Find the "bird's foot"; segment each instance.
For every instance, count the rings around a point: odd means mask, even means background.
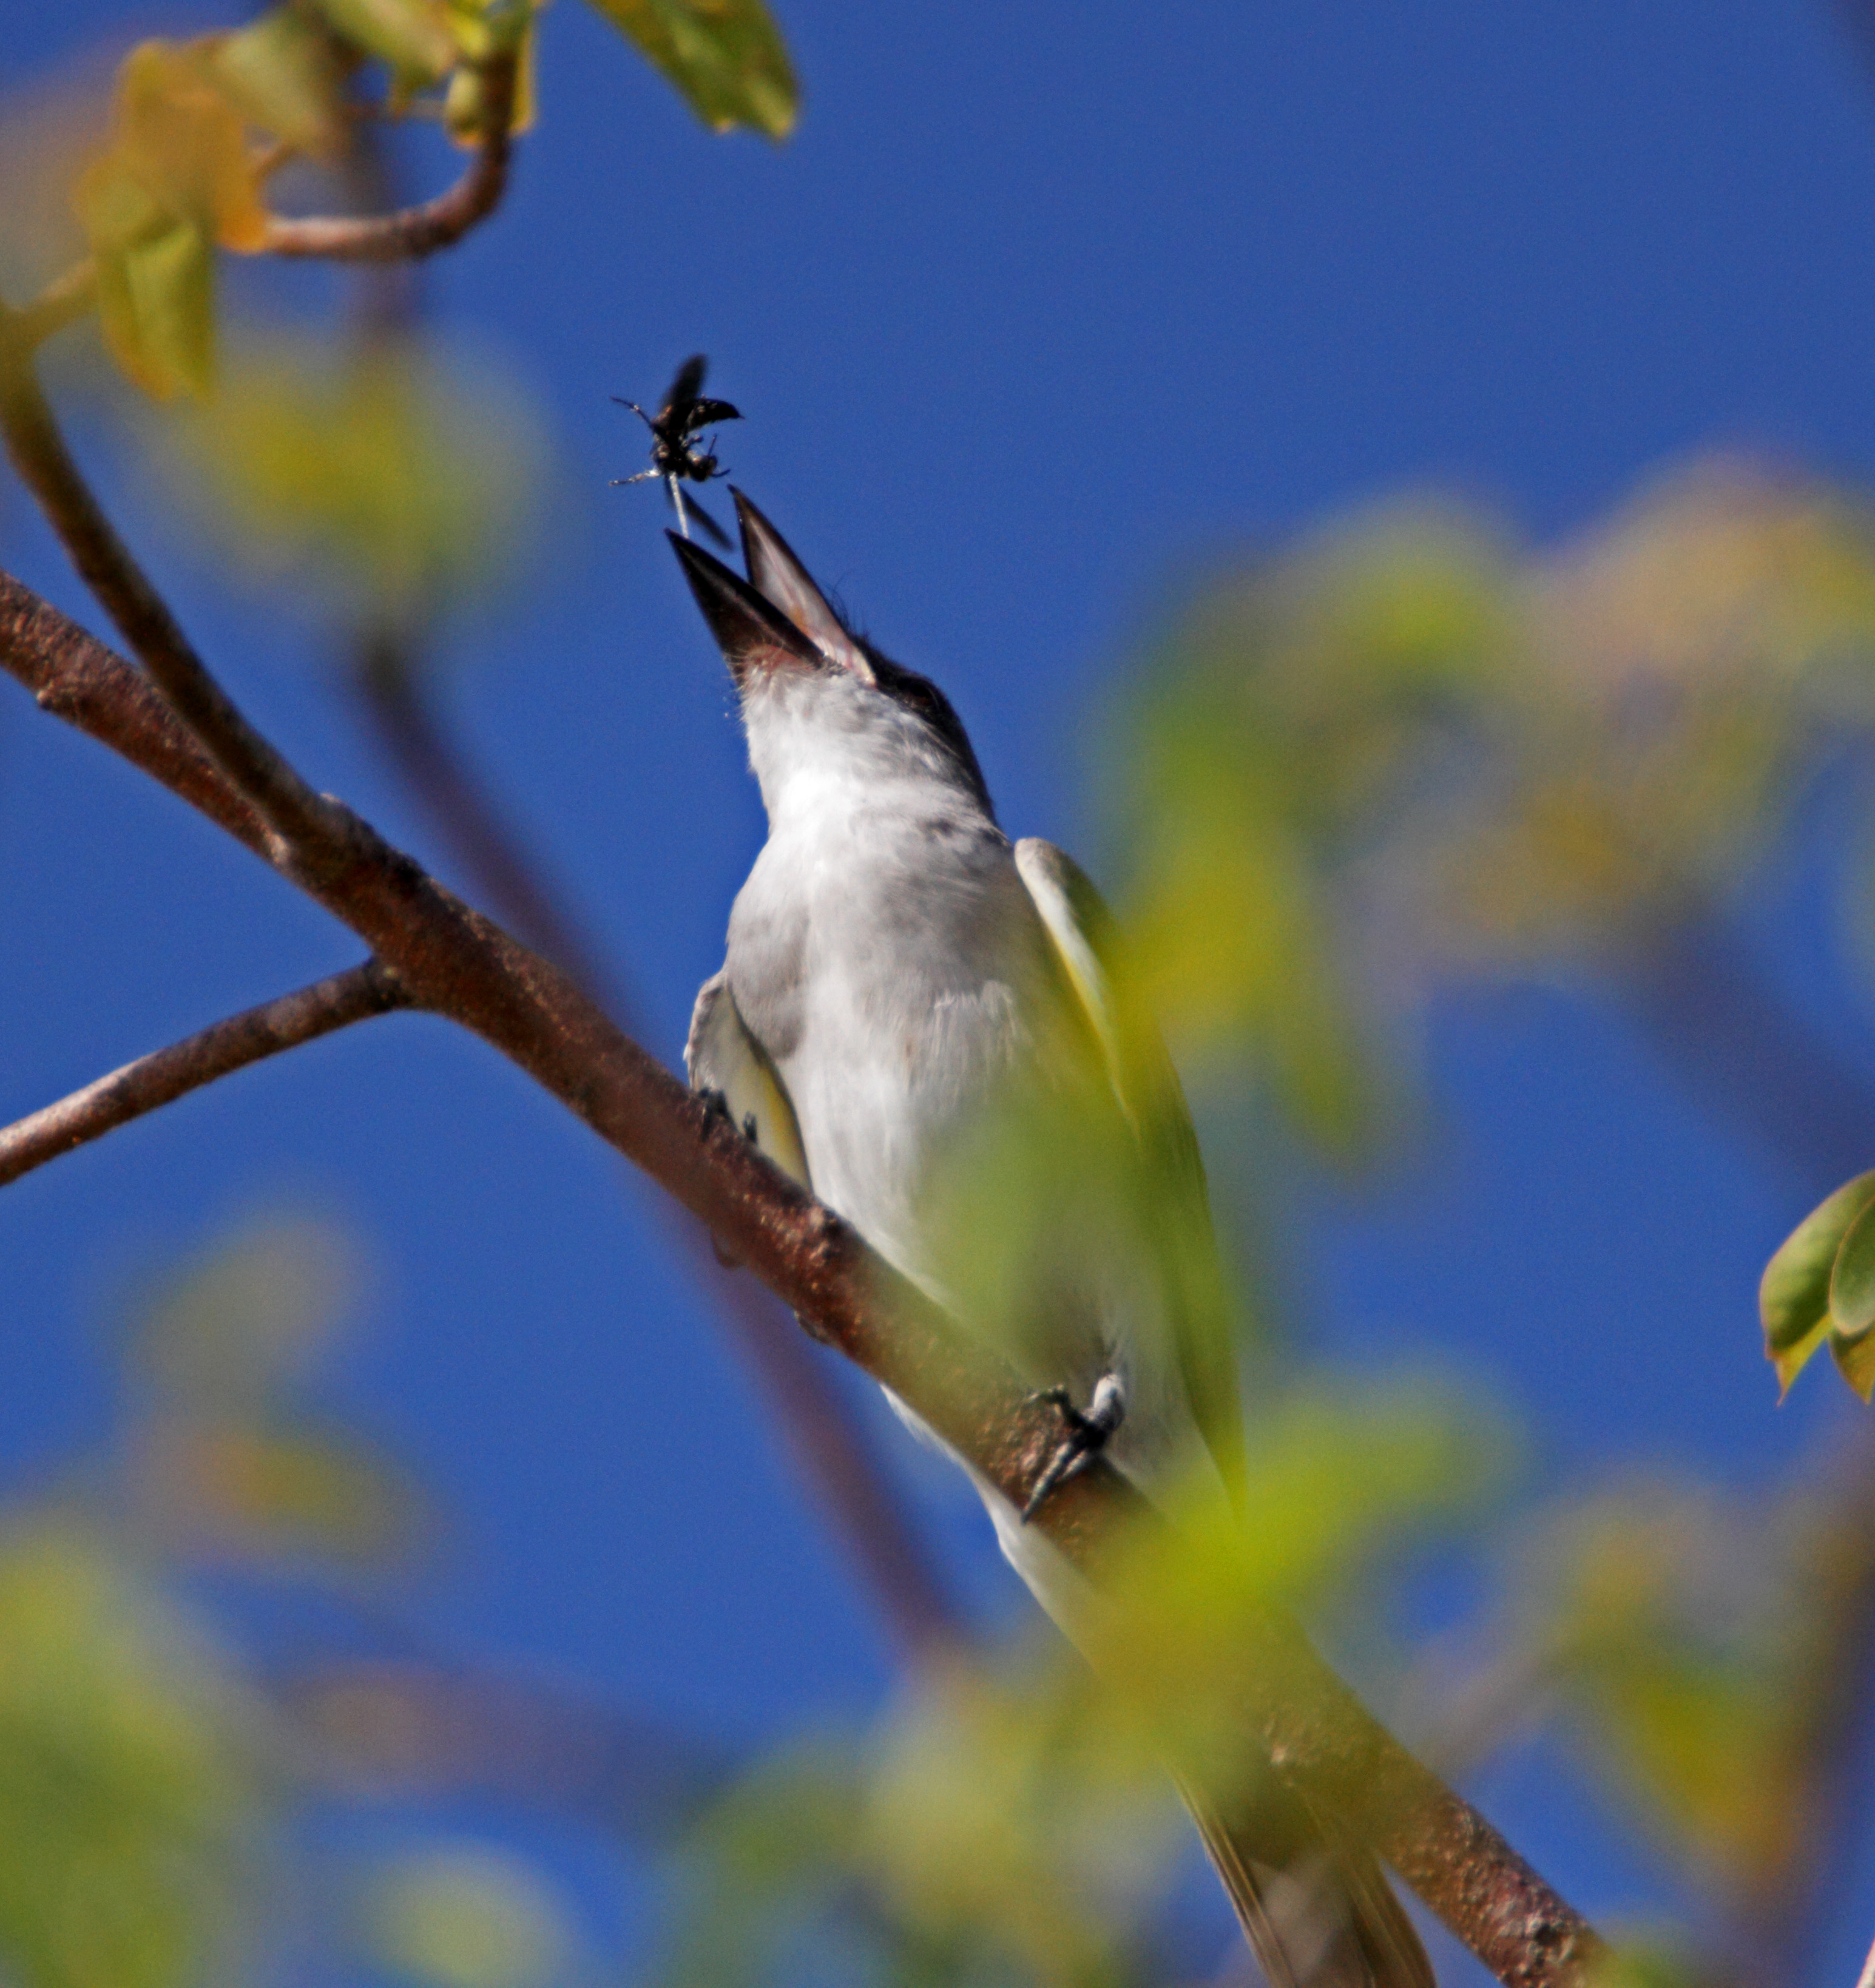
[[[1083,1468],[1090,1458],[1100,1454],[1125,1418],[1125,1392],[1118,1376],[1110,1373],[1103,1374],[1096,1384],[1086,1412],[1076,1407],[1066,1388],[1056,1387],[1038,1391],[1030,1399],[1055,1407],[1065,1427],[1062,1439],[1034,1486],[1020,1515],[1025,1525],[1062,1483]]]
[[[696,1094],[702,1106],[705,1117],[706,1135],[718,1121],[735,1125],[735,1118],[725,1093],[718,1088],[704,1087],[698,1088]],[[710,1238],[711,1249],[718,1263],[726,1270],[742,1268],[742,1260],[713,1233]],[[738,1129],[751,1144],[755,1143],[753,1114],[749,1114]]]

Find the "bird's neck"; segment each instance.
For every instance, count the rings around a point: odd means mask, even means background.
[[[988,819],[978,798],[946,753],[909,715],[788,704],[780,700],[748,714],[748,733],[751,762],[762,792],[772,839],[849,833],[863,823],[875,833],[899,822],[910,828],[936,819]]]

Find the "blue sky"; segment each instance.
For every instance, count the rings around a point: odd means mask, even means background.
[[[735,475],[887,647],[951,692],[1012,831],[1088,840],[1087,709],[1157,601],[1221,548],[1262,546],[1402,488],[1456,489],[1541,537],[1595,516],[1664,459],[1715,442],[1753,445],[1860,482],[1875,467],[1875,82],[1823,0],[1588,0],[1573,7],[1333,1],[875,8],[798,0],[780,8],[806,92],[795,140],[711,139],[592,14],[560,0],[542,36],[541,113],[502,215],[424,278],[436,322],[520,369],[555,428],[561,491],[538,579],[452,637],[445,702],[462,738],[637,992],[654,1050],[671,1059],[761,830],[724,680],[664,546],[655,495],[605,487],[637,465],[641,439],[606,396],[651,397],[693,349],[749,418],[722,438]],[[100,1323],[123,1278],[255,1208],[312,1205],[356,1227],[378,1270],[343,1395],[437,1489],[451,1543],[412,1605],[465,1652],[557,1668],[707,1729],[769,1732],[878,1700],[891,1658],[640,1189],[585,1131],[488,1052],[438,1023],[397,1018],[262,1068],[32,1176],[1,1195],[0,1472],[24,1485],[106,1424],[111,1391]],[[1752,1301],[1763,1256],[1821,1189],[1701,1114],[1618,1016],[1562,990],[1530,989],[1442,1009],[1427,1044],[1442,1113],[1428,1161],[1361,1189],[1294,1182],[1295,1287],[1315,1345],[1350,1367],[1435,1363],[1481,1372],[1524,1420],[1541,1479],[1661,1453],[1746,1485],[1765,1479],[1840,1408],[1820,1374],[1775,1412]],[[351,961],[351,940],[176,805],[26,705],[0,696],[0,1114],[9,1117],[218,1015]],[[434,847],[323,674],[315,641],[262,603],[227,594],[127,482],[107,428],[81,423],[83,448],[211,661],[300,765],[420,854]],[[1873,1071],[1864,997],[1835,943],[1840,809],[1820,803],[1811,835],[1755,891],[1745,930],[1849,1060]],[[1644,1903],[1652,1882],[1583,1802],[1520,1769],[1482,1792],[1520,1847],[1593,1912]],[[29,80],[119,36],[235,19],[237,11],[70,4],[8,9],[8,79]],[[963,1581],[1012,1608],[978,1515],[912,1456],[903,1463]],[[85,611],[61,558],[12,491],[0,497],[0,557],[64,605]],[[407,171],[427,185],[454,165],[418,141]]]

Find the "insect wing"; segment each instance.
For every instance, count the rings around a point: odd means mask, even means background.
[[[660,419],[668,417],[686,404],[696,400],[705,377],[708,363],[706,356],[699,353],[684,361],[674,379],[660,414]]]
[[[693,400],[682,411],[682,431],[686,434],[716,423],[742,418],[738,408],[728,402],[712,399]]]

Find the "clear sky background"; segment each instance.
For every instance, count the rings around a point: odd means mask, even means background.
[[[559,490],[535,583],[451,634],[447,704],[464,739],[637,992],[654,1050],[671,1060],[761,830],[725,682],[664,544],[655,494],[605,487],[640,461],[642,438],[607,395],[650,399],[693,349],[749,418],[722,436],[734,473],[886,647],[951,692],[1010,829],[1089,846],[1088,710],[1155,605],[1204,557],[1277,543],[1346,508],[1407,489],[1455,489],[1542,539],[1596,516],[1666,459],[1715,443],[1752,445],[1857,482],[1875,473],[1875,78],[1826,0],[1579,0],[1571,6],[1337,0],[885,7],[780,0],[806,104],[791,144],[708,137],[663,84],[584,8],[562,0],[543,23],[539,131],[525,141],[504,214],[423,279],[434,320],[522,373],[554,424]],[[397,1017],[262,1067],[0,1195],[0,1472],[26,1485],[109,1419],[110,1305],[124,1280],[258,1209],[312,1205],[358,1231],[377,1275],[340,1398],[432,1486],[449,1529],[440,1559],[397,1603],[444,1647],[565,1673],[701,1731],[765,1736],[878,1702],[893,1657],[640,1190],[606,1148],[493,1054],[441,1023]],[[1819,1374],[1780,1412],[1757,1344],[1753,1293],[1765,1256],[1824,1188],[1703,1115],[1615,1014],[1565,989],[1529,989],[1442,1007],[1426,1043],[1441,1112],[1430,1159],[1356,1188],[1296,1180],[1289,1270],[1310,1344],[1349,1368],[1467,1367],[1522,1418],[1534,1487],[1660,1454],[1748,1487],[1769,1481],[1843,1406]],[[140,1051],[355,958],[350,938],[156,789],[0,690],[0,1117],[25,1111]],[[83,421],[80,445],[214,665],[306,771],[426,857],[437,854],[289,617],[229,600],[123,468],[106,424]],[[1813,837],[1763,877],[1746,935],[1846,1057],[1875,1073],[1866,1000],[1839,953],[1827,796]],[[1666,1895],[1645,1854],[1539,1759],[1477,1790],[1521,1849],[1592,1915],[1644,1909]],[[5,80],[22,84],[138,30],[190,31],[240,10],[10,3]],[[885,1430],[937,1537],[985,1608],[1015,1607],[979,1514]],[[0,552],[8,567],[97,626],[58,553],[12,489],[0,495]],[[427,186],[455,167],[418,136],[407,171]],[[1829,1957],[1831,1979],[1852,1976],[1860,1920]]]

